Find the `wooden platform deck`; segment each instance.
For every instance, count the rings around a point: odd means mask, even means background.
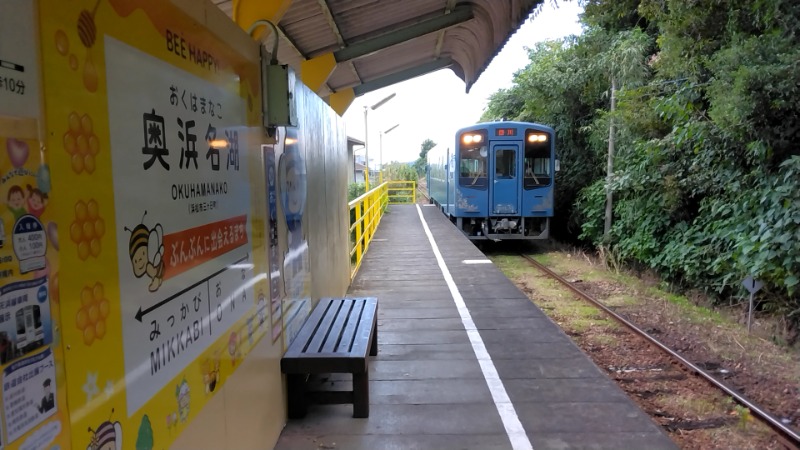
[[[324,449],[676,449],[675,444],[585,354],[491,263],[474,263],[487,258],[435,208],[406,205],[389,207],[349,293],[352,297],[378,297],[379,354],[370,364],[370,418],[354,419],[348,405],[323,405],[310,408],[305,420],[289,421],[276,447],[280,450]],[[350,389],[348,377],[330,376],[317,381],[331,389]],[[433,238],[433,244],[425,230],[427,225]]]

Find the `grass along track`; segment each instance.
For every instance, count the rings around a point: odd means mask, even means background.
[[[777,428],[780,435],[753,419],[766,412],[748,399],[731,400],[730,392],[720,391],[698,375],[716,371],[723,378],[731,372],[722,367],[727,365],[708,360],[693,364],[687,358],[681,357],[686,365],[678,364],[667,345],[661,344],[658,350],[635,331],[610,320],[601,307],[587,305],[584,300],[577,300],[577,294],[552,281],[549,275],[540,274],[526,264],[522,264],[519,255],[489,255],[518,286],[573,338],[598,365],[606,370],[633,399],[684,448],[703,448],[774,449],[797,448],[794,431],[786,427],[789,433],[782,433],[780,429],[781,421],[770,416],[772,428]],[[591,283],[578,283],[591,287],[604,286],[610,313],[614,314],[614,309],[631,309],[637,299],[610,283],[598,280],[603,276],[586,272],[582,274],[593,278]],[[670,323],[663,323],[661,327],[646,325],[645,334],[661,333]],[[640,328],[633,324],[633,330]]]

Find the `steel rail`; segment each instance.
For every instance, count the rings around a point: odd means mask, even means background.
[[[603,304],[574,286],[563,278],[527,255],[519,254],[532,265],[562,284],[580,297],[598,307],[635,333],[659,348],[673,358],[677,359],[686,367],[699,375],[714,386],[723,391],[740,404],[748,408],[756,417],[764,422],[775,431],[788,447],[800,449],[800,435],[786,426],[774,417],[737,392],[721,382],[656,339],[607,307]]]

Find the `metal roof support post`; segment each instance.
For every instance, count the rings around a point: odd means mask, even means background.
[[[356,96],[359,96],[372,91],[394,84],[436,71],[453,65],[454,61],[450,58],[441,58],[427,63],[389,75],[369,81],[353,88]]]
[[[474,18],[472,8],[468,6],[460,6],[448,14],[422,21],[410,26],[388,32],[379,36],[350,45],[333,53],[337,62],[347,61],[374,53],[382,49],[406,42],[415,38],[461,24]]]

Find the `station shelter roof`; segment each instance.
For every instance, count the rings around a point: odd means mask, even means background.
[[[267,19],[277,26],[279,38],[277,55],[280,63],[290,65],[300,76],[304,83],[324,98],[342,115],[356,96],[444,68],[449,68],[464,81],[467,92],[514,32],[543,0],[211,0],[243,28],[248,31],[257,20]],[[267,26],[260,31],[253,30],[254,37],[263,38],[269,50],[274,41]]]

